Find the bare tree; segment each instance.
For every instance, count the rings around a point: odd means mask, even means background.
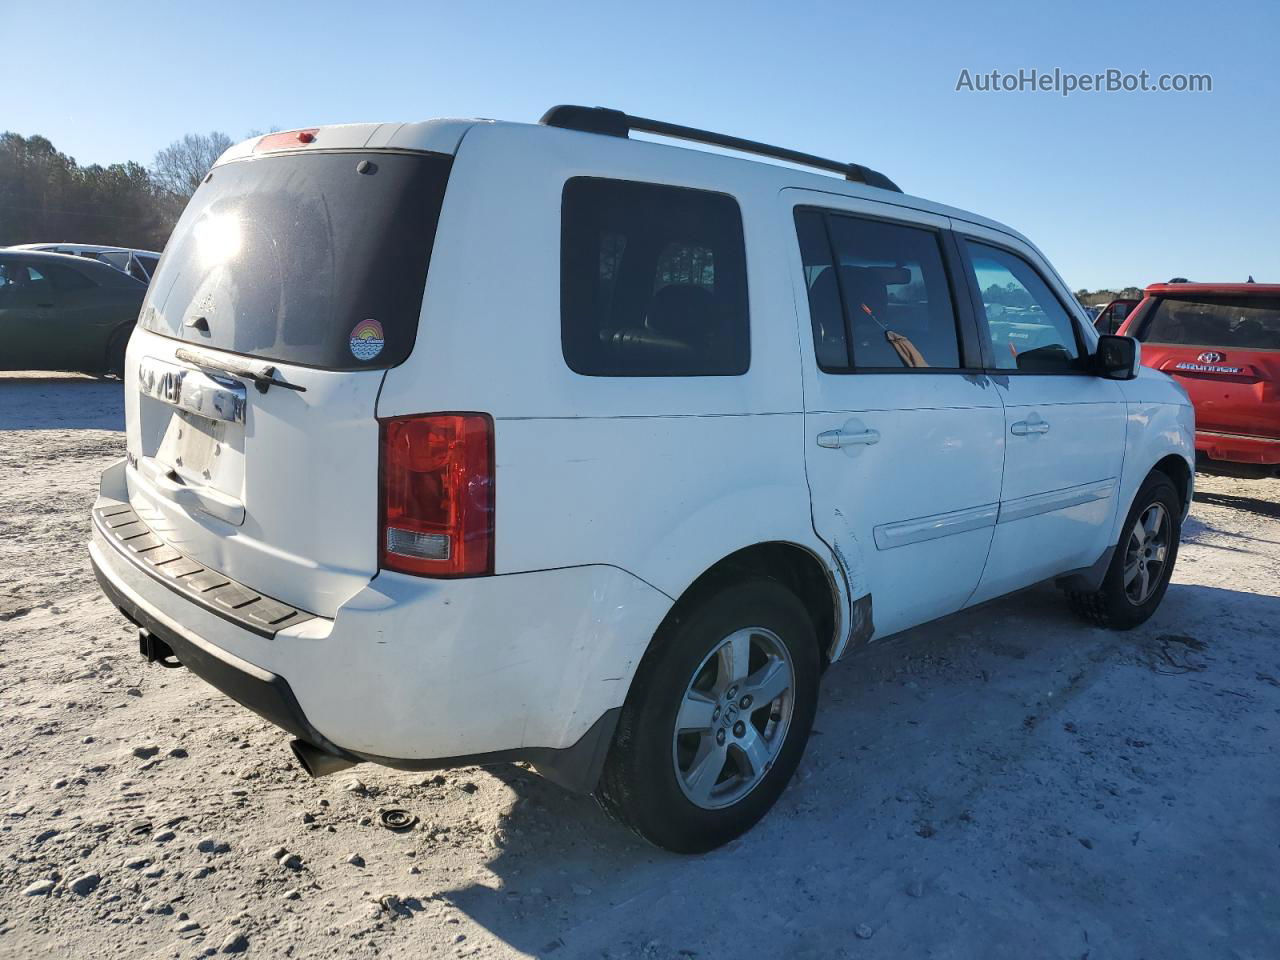
[[[191,196],[221,153],[232,145],[232,139],[223,132],[213,131],[208,134],[188,134],[157,153],[151,168],[152,181],[162,189],[184,199]]]

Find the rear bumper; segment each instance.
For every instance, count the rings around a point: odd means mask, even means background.
[[[103,495],[95,506],[95,529],[90,551],[96,575],[105,593],[128,618],[167,643],[183,664],[224,693],[289,732],[339,756],[412,769],[527,759],[551,778],[577,789],[591,788],[638,661],[671,602],[665,595],[617,568],[594,566],[453,581],[434,581],[383,573],[343,604],[333,620],[313,616],[265,635],[185,596],[103,532],[97,517],[123,502],[123,488],[113,486],[113,468],[104,474]]]
[[[123,588],[109,573],[111,567],[96,541],[90,548],[91,560],[98,583],[109,600],[133,623],[163,641],[173,652],[183,666],[220,691],[282,729],[327,751],[351,759],[356,758],[333,744],[310,724],[289,685],[283,678],[206,643],[195,637],[173,629],[161,618],[150,611],[135,594]]]
[[[1246,472],[1270,476],[1280,465],[1280,439],[1199,430],[1196,434],[1196,447],[1198,467],[1212,469],[1215,462],[1222,463],[1224,472],[1228,472],[1231,464],[1249,465],[1257,469]]]

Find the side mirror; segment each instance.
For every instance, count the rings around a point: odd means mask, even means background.
[[[1133,337],[1104,334],[1099,337],[1097,349],[1093,356],[1093,369],[1095,374],[1108,379],[1121,380],[1131,380],[1137,377],[1141,364],[1141,346],[1139,341]]]

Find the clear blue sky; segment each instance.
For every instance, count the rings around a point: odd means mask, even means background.
[[[534,120],[554,102],[599,104],[864,163],[888,173],[910,193],[984,213],[1019,228],[1041,246],[1074,288],[1142,284],[1180,275],[1202,280],[1280,280],[1280,110],[1280,7],[1274,3],[1057,3],[1050,12],[1034,3],[689,2],[567,3],[226,2],[123,5],[100,2],[3,2],[0,129],[44,135],[80,162],[150,161],[156,151],[185,132],[220,129],[239,139],[250,129],[453,116]],[[1016,72],[1020,67],[1088,73],[1113,68],[1213,75],[1213,93],[986,93],[955,93],[960,70]]]

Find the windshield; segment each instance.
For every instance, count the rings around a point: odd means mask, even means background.
[[[406,359],[414,342],[432,243],[452,159],[437,155],[344,151],[262,157],[217,166],[196,192],[174,230],[139,319],[145,329],[205,346],[278,361],[331,369],[390,367]]]
[[[1148,342],[1257,349],[1280,349],[1280,299],[1247,297],[1204,297],[1193,299],[1160,298],[1150,311],[1144,324],[1141,339]]]

